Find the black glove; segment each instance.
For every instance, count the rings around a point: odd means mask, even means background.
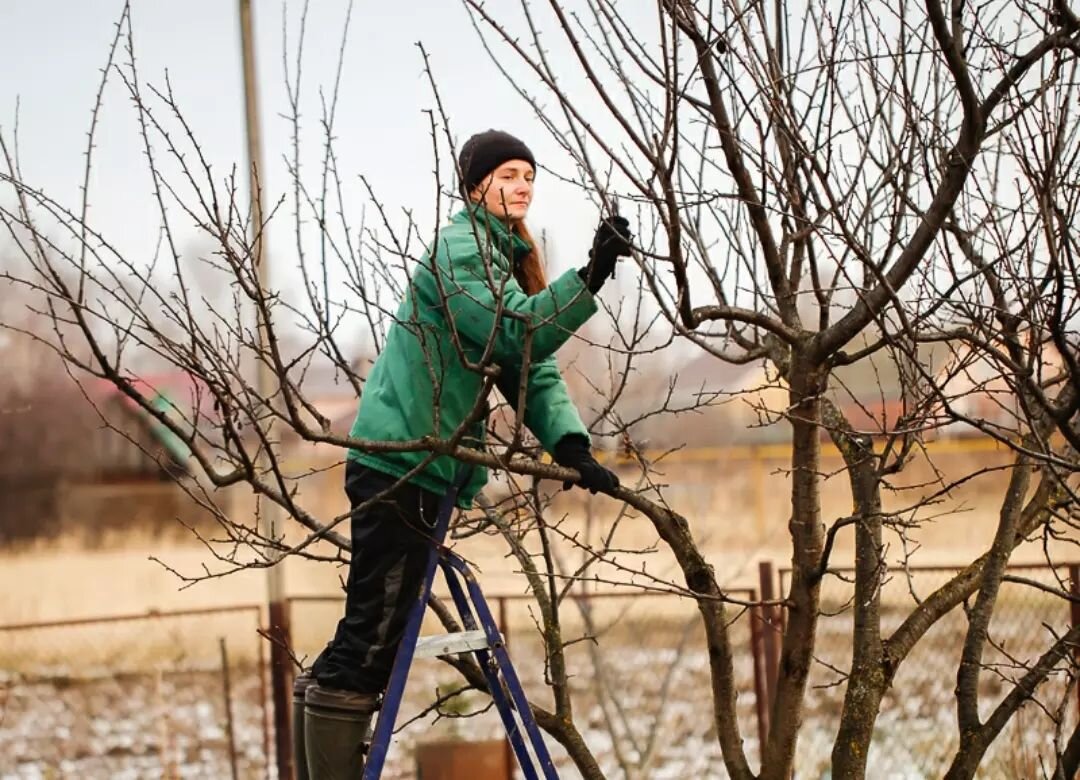
[[[592,455],[587,439],[577,434],[568,434],[558,441],[554,448],[553,457],[559,465],[577,470],[581,476],[578,484],[592,493],[603,492],[610,492],[619,486],[619,480],[616,474],[600,465]],[[564,489],[569,489],[573,483],[568,481],[563,484]]]
[[[594,238],[592,247],[589,253],[590,261],[586,267],[579,269],[578,273],[594,295],[598,292],[606,280],[614,274],[616,262],[619,257],[630,257],[632,236],[629,230],[629,222],[625,217],[614,216],[609,219],[601,221]]]

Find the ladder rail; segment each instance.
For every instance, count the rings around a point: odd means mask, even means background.
[[[481,669],[513,750],[526,780],[541,780],[536,767],[537,762],[545,780],[559,780],[554,765],[506,648],[505,643],[476,579],[463,559],[447,548],[444,544],[459,489],[467,477],[468,469],[463,469],[441,502],[432,534],[432,543],[418,600],[411,609],[379,712],[373,737],[364,766],[362,780],[379,780],[387,757],[410,668],[415,656],[421,626],[431,594],[436,571],[442,570],[464,628],[470,631],[482,630],[486,640],[483,647],[471,647],[463,651],[474,654]]]
[[[506,688],[531,742],[533,749],[544,775],[547,780],[559,780],[554,764],[525,693],[505,646],[496,628],[494,617],[490,610],[474,575],[462,559],[452,552],[447,552],[446,558],[462,577],[469,592],[469,599],[491,641],[494,636],[492,651],[506,684]]]
[[[378,780],[382,773],[415,650],[427,603],[431,594],[435,573],[440,556],[440,549],[445,538],[457,496],[456,485],[443,498],[440,504],[433,533],[433,540],[425,570],[425,577],[416,603],[409,614],[404,633],[396,654],[389,682],[380,707],[375,730],[369,749],[362,776],[363,780]]]
[[[495,659],[487,649],[474,652],[488,685],[489,691],[503,724],[506,733],[526,780],[539,780],[513,711],[511,701],[506,697],[498,673],[498,667]],[[464,590],[453,568],[446,561],[445,556],[441,565],[448,586],[465,628],[470,629],[477,628],[475,619]],[[501,635],[498,641],[502,643]]]

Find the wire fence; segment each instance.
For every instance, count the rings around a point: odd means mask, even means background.
[[[258,606],[231,607],[0,626],[0,778],[266,777],[269,740],[264,645],[258,633],[262,621]]]
[[[559,628],[576,723],[607,776],[684,777],[723,777],[723,763],[713,727],[709,661],[696,602],[670,594],[605,592],[587,595],[569,594],[559,612]],[[413,777],[414,757],[418,742],[467,734],[469,739],[501,738],[505,733],[487,695],[469,691],[434,713],[429,709],[434,699],[460,685],[460,675],[445,662],[435,659],[416,659],[413,664],[398,724],[407,724],[397,735],[383,776],[387,778]],[[487,597],[506,641],[515,668],[531,701],[551,710],[554,706],[545,641],[533,598],[525,594]],[[341,598],[310,597],[291,599],[291,622],[296,653],[309,663],[322,648],[343,608]],[[736,605],[731,610],[730,636],[735,652],[735,682],[739,690],[740,721],[752,724],[756,718],[755,665],[751,612]],[[576,775],[564,750],[549,737],[548,742],[558,770],[568,778]],[[756,600],[756,590],[729,591],[731,597],[750,602]],[[430,614],[423,633],[439,633],[444,630]],[[757,730],[747,735],[748,750],[757,755]]]
[[[868,756],[867,777],[916,779],[942,776],[958,746],[955,687],[962,649],[968,623],[964,606],[958,606],[935,623],[900,665],[882,704]],[[1069,564],[1053,567],[1044,565],[1012,566],[998,596],[982,661],[979,691],[979,718],[984,721],[1017,681],[1077,618],[1075,603],[1050,591],[1075,592],[1080,565]],[[821,611],[809,684],[811,689],[796,759],[800,777],[826,777],[845,691],[844,675],[851,665],[854,583],[852,569],[833,569],[822,579]],[[980,778],[1032,778],[1052,775],[1058,754],[1077,722],[1077,692],[1073,678],[1076,670],[1073,659],[1066,659],[1023,707],[992,744],[980,766]],[[899,627],[915,606],[960,571],[958,567],[915,566],[886,572],[882,589],[881,624],[883,639]],[[790,570],[779,571],[781,592],[786,592]]]
[[[0,626],[0,778],[275,777],[266,642],[260,634],[265,618],[257,605]],[[619,593],[569,594],[558,615],[575,721],[607,777],[726,777],[714,728],[710,665],[696,602],[672,594]],[[868,777],[917,778],[940,776],[957,746],[953,687],[968,618],[959,606],[932,627],[901,665],[883,704],[869,755]],[[984,718],[1031,662],[1078,619],[1077,605],[1059,594],[1076,589],[1080,565],[1013,567],[998,599],[981,677],[981,714]],[[822,582],[822,611],[796,763],[796,778],[827,778],[851,658],[853,585],[850,571],[834,570]],[[432,702],[463,685],[459,674],[443,661],[416,660],[384,778],[414,778],[417,744],[441,738],[502,738],[502,727],[485,694],[468,690],[433,711]],[[729,629],[744,746],[753,767],[759,761],[759,741],[767,729],[783,614],[758,602],[759,590],[746,589],[728,594],[752,607],[730,606]],[[1077,722],[1077,693],[1071,665],[1063,664],[993,743],[979,773],[984,777],[1035,777],[1054,764],[1055,738],[1067,737]],[[545,641],[532,597],[516,594],[488,597],[530,699],[545,708],[553,708]],[[914,567],[887,574],[882,595],[883,636],[895,629],[917,603],[959,571],[950,567]],[[308,665],[329,639],[343,606],[340,596],[291,598],[292,650]],[[762,600],[786,591],[790,572],[763,565]],[[550,743],[563,777],[576,776],[562,748]],[[442,633],[432,615],[423,632]]]

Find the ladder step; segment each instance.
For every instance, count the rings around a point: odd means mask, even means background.
[[[473,630],[449,634],[420,637],[417,641],[413,657],[422,658],[439,657],[473,651],[491,647],[483,630]]]

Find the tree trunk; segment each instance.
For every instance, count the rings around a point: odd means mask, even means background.
[[[855,589],[852,666],[846,688],[840,727],[832,752],[833,776],[839,780],[865,777],[868,751],[881,701],[891,677],[884,665],[884,651],[880,630],[880,592],[885,563],[883,556],[880,481],[872,438],[840,435],[840,448],[848,465],[857,521],[855,532]]]
[[[783,642],[776,696],[770,721],[772,725],[763,756],[761,780],[785,780],[791,773],[803,709],[806,684],[813,655],[819,609],[820,581],[818,570],[821,561],[825,536],[820,517],[820,398],[825,382],[818,367],[808,364],[801,350],[794,350],[790,372],[791,382],[789,415],[793,431],[792,476],[792,512],[790,530],[793,545],[792,578],[788,599],[789,615]]]

